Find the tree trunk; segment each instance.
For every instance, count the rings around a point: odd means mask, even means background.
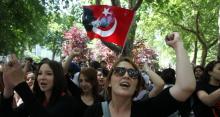
[[[132,26],[129,33],[127,37],[129,39],[127,39],[125,47],[122,54],[124,56],[128,56],[132,57],[132,53],[133,45],[135,38],[136,31],[137,27],[137,24],[134,19],[134,23],[133,21]]]
[[[207,52],[208,52],[207,48],[208,47],[202,46],[202,50],[201,61],[201,65],[204,66],[205,66],[206,62]]]
[[[219,31],[218,44],[218,48],[217,52],[218,52],[217,56],[217,60],[220,60],[220,9],[219,12],[218,23]]]
[[[219,34],[218,47],[218,51],[217,60],[220,60],[220,32]],[[220,27],[219,26],[219,28],[220,28]]]
[[[192,62],[192,64],[195,66],[197,63],[196,59],[197,60],[198,46],[198,42],[197,38],[194,42],[194,54]]]
[[[52,60],[56,59],[55,58],[57,49],[54,48],[52,54]]]
[[[52,50],[52,60],[54,60],[56,53],[56,38],[58,37],[54,37],[53,39]],[[54,33],[57,34],[57,33],[58,32]]]
[[[101,1],[102,0],[96,0],[95,3],[96,1],[96,5],[100,5]]]
[[[119,6],[120,8],[121,5],[120,0],[111,0],[112,6]]]

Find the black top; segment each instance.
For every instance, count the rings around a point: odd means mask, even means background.
[[[45,108],[41,103],[40,104],[36,98],[35,98],[26,82],[22,82],[15,87],[15,90],[19,95],[22,99],[24,103],[18,107],[14,109],[13,110],[11,105],[12,103],[13,97],[11,97],[8,99],[3,99],[1,104],[0,105],[0,115],[3,117],[78,117],[77,109],[77,105],[78,105],[75,100],[72,96],[65,95],[59,96],[61,97],[57,99],[56,103],[52,105],[47,105]]]
[[[171,95],[169,91],[169,88],[168,88],[163,91],[157,96],[149,99],[149,100],[138,101],[134,101],[132,102],[131,113],[131,117],[166,117],[168,116],[177,110],[178,106],[180,106],[181,103],[174,99]],[[89,107],[85,113],[84,117],[102,117],[103,115],[101,104],[102,103],[99,103],[94,105],[90,107]]]
[[[220,101],[217,103],[212,107],[210,107],[206,105],[202,102],[199,99],[197,95],[197,92],[201,90],[203,90],[207,93],[209,94],[213,92],[219,88],[220,88],[219,86],[214,86],[207,83],[201,82],[203,81],[198,81],[197,83],[196,90],[193,96],[194,102],[193,106],[193,110],[195,114],[196,117],[217,117],[215,116],[219,117],[220,115]]]
[[[67,79],[68,85],[69,90],[73,96],[74,96],[78,103],[78,108],[77,106],[78,110],[78,114],[79,113],[78,117],[83,117],[85,110],[89,107],[91,106],[87,105],[82,101],[81,96],[81,89],[74,83],[69,79]],[[102,97],[98,95],[99,96],[93,97],[95,98],[94,103],[97,103],[103,101],[103,98]]]

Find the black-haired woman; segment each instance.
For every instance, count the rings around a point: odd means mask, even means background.
[[[36,79],[33,90],[33,94],[28,85],[24,80],[24,73],[21,68],[21,66],[18,61],[15,55],[12,55],[10,61],[4,68],[3,75],[3,79],[5,87],[3,94],[3,98],[0,109],[1,110],[0,115],[2,115],[5,117],[58,117],[64,116],[67,117],[72,117],[77,116],[77,104],[72,96],[68,95],[66,82],[64,77],[64,73],[61,64],[57,62],[53,61],[46,61],[40,64]],[[13,93],[14,89],[22,99],[24,103],[18,107],[14,109],[12,109],[11,105],[13,97]]]

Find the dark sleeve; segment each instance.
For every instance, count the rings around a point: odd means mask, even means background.
[[[102,109],[100,101],[99,103],[97,103],[87,108],[87,109],[84,114],[84,117],[103,117]]]
[[[181,104],[182,103],[173,98],[169,91],[170,87],[168,88],[167,88],[161,92],[158,96],[151,98],[147,101],[150,101],[144,106],[148,106],[149,109],[152,109],[152,111],[149,111],[155,116],[165,117],[168,116],[173,113],[177,111],[177,110]]]
[[[6,116],[10,116],[10,113],[11,115],[13,111],[12,110],[12,106],[13,96],[12,96],[9,98],[5,98],[3,97],[3,93],[1,94],[0,103],[0,115]]]
[[[2,93],[0,100],[0,115],[4,117],[15,117],[13,116],[20,117],[27,117],[28,115],[28,114],[25,110],[23,106],[24,105],[20,105],[20,106],[13,109],[12,107],[13,103],[13,99],[14,99],[12,95],[10,98],[4,98]]]
[[[203,82],[199,81],[196,83],[196,91],[195,92],[199,91],[200,90],[205,90],[205,84]]]
[[[62,97],[58,98],[58,99],[55,104],[50,106],[49,104],[47,108],[46,108],[40,103],[38,101],[34,96],[31,91],[29,87],[26,82],[23,82],[19,84],[15,87],[16,92],[19,94],[22,99],[23,100],[25,109],[29,112],[31,117],[56,117],[67,116],[74,115],[75,113],[74,107],[77,106],[75,102],[73,101],[72,97],[70,98],[66,98]]]
[[[68,88],[71,93],[74,97],[80,97],[81,93],[80,92],[80,88],[73,82],[72,82],[70,78],[67,78]]]

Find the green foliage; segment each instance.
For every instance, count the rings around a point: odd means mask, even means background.
[[[202,41],[209,47],[212,42],[218,37],[218,27],[217,22],[220,0],[209,0],[205,1],[201,0],[191,0],[187,1],[181,0],[153,0],[155,1],[149,0],[145,0],[138,12],[137,15],[140,15],[140,19],[138,23],[138,30],[136,34],[138,39],[142,39],[146,40],[149,44],[155,48],[162,48],[164,49],[159,49],[160,55],[165,53],[172,55],[172,51],[167,51],[168,48],[161,42],[165,36],[167,34],[173,31],[177,31],[181,33],[181,36],[184,42],[185,46],[191,56],[194,51],[194,41],[198,39],[197,34],[201,36]],[[216,45],[210,49],[213,51],[208,51],[208,56],[207,60],[217,58],[212,55],[216,55]],[[200,42],[198,46],[199,53],[198,57],[202,56],[201,55],[202,46]],[[198,24],[196,24],[197,13],[198,15]],[[199,27],[199,32],[197,32],[197,26]],[[172,56],[171,60],[175,60]],[[202,58],[198,58],[199,61]]]
[[[29,1],[23,0],[1,0],[0,3],[0,15],[1,13],[0,20],[0,38],[1,36],[0,43],[0,53],[3,54],[7,54],[11,52],[21,55],[23,54],[22,52],[26,49],[25,45],[32,46],[39,42],[42,38],[44,34],[45,33],[43,33],[46,28],[46,23],[47,25],[46,19],[47,19],[44,12],[44,7],[38,2],[40,1],[32,0],[27,0]]]

